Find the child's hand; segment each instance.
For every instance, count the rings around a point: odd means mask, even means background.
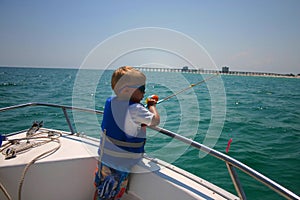
[[[147,107],[152,106],[153,106],[158,102],[154,99],[148,99],[147,102]]]
[[[157,95],[152,95],[150,96],[146,99],[147,107],[152,106],[156,104],[159,98]]]
[[[151,125],[149,126],[155,126],[159,125],[160,121],[160,118],[159,113],[158,113],[155,105],[157,104],[158,100],[159,99],[157,95],[152,95],[148,97],[146,101],[147,105],[147,108],[150,109],[148,110],[154,114],[154,115],[152,119]]]

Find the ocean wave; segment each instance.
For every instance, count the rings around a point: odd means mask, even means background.
[[[19,86],[19,84],[14,82],[2,82],[1,84],[0,82],[0,86]]]

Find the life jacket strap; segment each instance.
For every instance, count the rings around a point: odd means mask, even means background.
[[[141,142],[127,142],[118,140],[113,138],[106,135],[105,140],[118,146],[123,147],[139,148],[142,147],[145,143],[145,141]]]
[[[127,152],[120,152],[109,150],[105,148],[104,147],[104,152],[102,153],[115,157],[125,158],[136,159],[141,158],[143,155],[143,153],[139,153]]]

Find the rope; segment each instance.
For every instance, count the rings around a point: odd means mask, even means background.
[[[15,153],[11,156],[13,157],[7,157],[11,159],[17,155],[17,154],[36,147],[52,142],[55,142],[59,145],[47,151],[40,154],[32,159],[25,167],[22,173],[20,180],[18,192],[18,199],[21,200],[21,197],[22,189],[26,174],[31,166],[38,160],[50,155],[56,152],[61,146],[61,144],[59,138],[63,135],[60,133],[54,132],[58,134],[56,134],[50,135],[51,131],[43,131],[32,135],[31,135],[27,137],[17,139],[9,140],[3,147],[0,151],[3,154],[9,150],[11,150],[8,148],[14,145],[20,145],[20,141],[24,141],[23,140],[27,141],[26,145],[20,148],[12,148],[14,152]],[[3,192],[7,198],[8,200],[12,200],[11,196],[9,194],[3,185],[0,182],[0,187]],[[44,140],[36,143],[28,144],[30,140]],[[44,134],[48,132],[48,136],[37,136],[43,134]]]
[[[101,169],[102,165],[101,162],[103,154],[105,141],[106,139],[106,129],[104,129],[102,139],[100,146],[100,153],[98,163],[98,167],[97,165],[98,170],[97,172],[99,177],[101,178]],[[97,185],[96,188],[94,195],[93,200],[97,200],[98,192],[97,186],[98,187]],[[97,176],[96,174],[95,176]]]
[[[98,163],[99,161],[98,167],[98,174],[101,175],[101,165],[99,165],[101,163],[103,155],[104,150],[104,146],[106,138],[106,129],[104,129],[101,143],[100,148],[100,153]]]
[[[21,200],[21,196],[23,183],[25,179],[25,176],[27,172],[31,165],[35,163],[38,160],[44,156],[46,156],[48,154],[50,155],[58,150],[61,146],[60,140],[57,138],[51,138],[51,141],[54,141],[58,143],[58,146],[43,153],[37,156],[28,163],[23,171],[20,182],[19,186],[18,195],[18,199]],[[61,137],[61,134],[60,135]]]

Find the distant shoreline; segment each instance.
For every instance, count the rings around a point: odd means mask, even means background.
[[[172,72],[200,74],[218,74],[228,76],[248,76],[263,77],[284,78],[300,78],[300,74],[296,75],[292,74],[281,74],[277,73],[259,72],[253,72],[233,71],[225,72],[214,70],[207,70],[199,69],[201,70],[194,69],[164,68],[152,68],[138,67],[134,67],[142,71],[157,72]],[[26,66],[0,66],[0,68],[15,68],[36,69],[58,69],[69,70],[67,69],[74,70],[79,70],[80,68],[55,67],[40,67],[32,66],[34,67]],[[84,69],[87,70],[104,70],[102,69]]]

